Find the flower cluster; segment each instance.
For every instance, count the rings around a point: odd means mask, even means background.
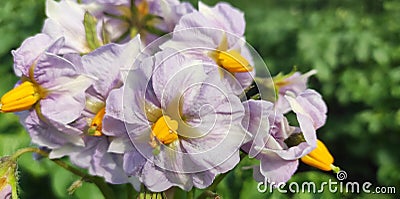
[[[211,185],[217,175],[230,171],[240,162],[240,153],[255,158],[261,162],[254,167],[254,179],[278,183],[287,181],[296,170],[301,157],[309,164],[325,170],[332,170],[333,157],[327,160],[312,152],[317,146],[316,130],[325,124],[327,108],[319,93],[306,87],[307,80],[315,71],[302,74],[295,72],[270,78],[256,78],[256,70],[265,70],[255,51],[244,41],[245,22],[243,12],[226,3],[219,3],[212,7],[199,2],[198,9],[177,0],[64,0],[58,1],[46,0],[46,19],[41,33],[26,39],[18,49],[13,51],[15,73],[20,79],[12,90],[1,97],[0,112],[17,112],[22,124],[29,133],[33,143],[49,151],[49,158],[68,157],[75,166],[88,169],[89,174],[103,177],[108,183],[119,184],[130,183],[139,191],[141,183],[151,191],[161,192],[175,186],[188,191],[194,187],[205,188]],[[292,126],[287,119],[287,114],[295,114],[296,120]]]

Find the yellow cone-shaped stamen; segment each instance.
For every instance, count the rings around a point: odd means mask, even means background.
[[[105,107],[103,107],[95,116],[92,121],[88,131],[90,135],[97,136],[101,136],[102,134],[102,124],[103,118],[105,114]]]
[[[228,50],[229,45],[228,44],[228,40],[225,34],[224,34],[220,43],[216,50],[209,53],[208,55],[221,67],[232,73],[248,72],[253,70],[253,68],[246,59],[238,51],[234,50]]]
[[[253,68],[249,63],[238,51],[234,50],[229,50],[231,51],[217,51],[215,57],[217,64],[232,73],[248,72],[253,70]]]
[[[333,165],[334,159],[330,153],[325,145],[319,140],[317,140],[317,146],[315,149],[305,156],[301,158],[302,162],[309,165],[325,171],[329,171],[333,169],[334,167]]]
[[[149,12],[149,5],[147,1],[148,0],[145,0],[143,1],[137,5],[137,9],[140,17],[142,17],[146,16]]]
[[[173,120],[168,116],[161,116],[152,127],[152,132],[151,137],[156,137],[161,143],[165,144],[169,144],[178,139],[178,135],[176,131],[178,128],[178,122],[174,120]]]
[[[27,81],[26,81],[21,84],[8,92],[2,96],[1,101],[0,108],[0,112],[16,112],[30,109],[42,96],[41,95],[38,86],[37,87],[34,83]]]

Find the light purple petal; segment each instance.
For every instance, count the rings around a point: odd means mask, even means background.
[[[161,192],[166,190],[174,185],[170,182],[169,181],[166,176],[166,171],[159,168],[155,167],[154,166],[151,162],[147,161],[143,168],[142,175],[141,173],[140,179],[148,189],[154,192]]]
[[[172,32],[177,24],[181,18],[183,16],[194,11],[194,10],[193,6],[189,3],[188,2],[184,2],[180,3],[179,1],[171,0],[161,0],[163,1],[159,1],[159,11],[158,15],[163,18],[163,22],[159,25],[157,26],[161,29],[168,32]]]
[[[213,28],[222,30],[231,33],[240,37],[244,35],[245,25],[244,17],[243,13],[226,3],[219,3],[212,8],[206,5],[199,1],[199,11],[197,12],[195,11],[191,13],[184,15],[179,22],[175,30],[180,30],[189,28],[202,27]]]
[[[202,189],[206,188],[210,186],[214,180],[216,176],[217,174],[218,176],[218,172],[214,170],[207,170],[209,171],[200,172],[192,175],[193,183],[193,185],[197,188]],[[236,162],[235,166],[237,164]]]
[[[327,111],[327,107],[320,94],[314,90],[308,89],[301,93],[300,93],[298,97],[296,97],[297,102],[303,107],[304,107],[305,111],[309,114],[313,121],[314,127],[317,129],[324,125],[326,120],[327,114],[326,116]]]
[[[66,124],[72,122],[80,116],[85,106],[84,101],[85,103],[85,97],[82,95],[73,97],[68,95],[50,95],[44,99],[40,100],[41,112],[42,114],[49,118],[51,118],[55,121]]]
[[[130,140],[129,139],[129,138],[126,133],[125,135],[117,137],[113,137],[112,140],[111,140],[107,151],[112,153],[123,154],[126,152],[131,151],[134,147]]]
[[[88,54],[82,57],[83,66],[87,74],[92,75],[97,78],[96,82],[93,85],[94,90],[103,97],[106,98],[110,90],[117,86],[122,85],[119,72],[122,65],[120,62],[122,62],[121,57],[120,57],[124,49],[123,46],[115,44],[108,44],[110,45],[103,46]]]
[[[32,111],[28,117],[23,121],[22,121],[24,125],[29,133],[33,143],[38,145],[47,147],[51,149],[58,148],[67,144],[71,144],[81,146],[85,144],[79,135],[72,135],[61,132],[56,128],[50,124],[57,122],[55,121],[48,121],[44,122],[37,116],[36,112]],[[48,124],[45,122],[50,122]]]
[[[274,154],[270,154],[265,156],[261,159],[260,168],[262,175],[266,178],[267,182],[271,183],[275,183],[275,185],[282,182],[287,182],[291,177],[297,169],[298,165],[298,160],[285,160],[281,159],[278,155]]]
[[[53,53],[57,53],[64,43],[64,39],[62,38],[55,40],[45,34],[40,33],[36,35],[25,40],[18,49],[11,52],[14,58],[14,70],[17,76],[23,75],[29,78],[29,69],[40,56],[42,53],[46,52]]]
[[[76,146],[66,145],[60,148],[56,149],[51,152],[52,158],[58,158],[68,154],[72,163],[82,168],[85,168],[89,170],[89,174],[104,177],[107,182],[115,184],[122,184],[130,182],[137,187],[137,181],[130,178],[126,175],[122,168],[122,155],[107,152],[108,147],[109,145],[108,138],[104,136],[100,137],[85,137],[85,146]]]
[[[206,5],[201,2],[199,2],[199,10],[205,17],[209,19],[208,21],[215,21],[215,25],[210,27],[218,28],[222,29],[235,34],[238,35],[242,36],[244,34],[245,26],[244,14],[240,11],[227,3],[222,2],[217,4],[213,7],[212,8]],[[209,27],[211,26],[208,24],[202,24],[202,27]]]
[[[143,167],[146,163],[147,161],[137,150],[133,148],[132,150],[125,153],[124,155],[123,166],[124,170],[128,175],[135,176],[139,176],[141,172]]]
[[[307,143],[308,143],[312,146],[316,147],[316,128],[325,123],[326,115],[326,108],[324,103],[320,95],[314,91],[306,90],[303,94],[301,94],[295,98],[289,95],[285,95],[285,97],[288,101],[292,109],[296,114],[302,132]],[[307,99],[309,99],[317,105],[313,106]]]
[[[276,109],[280,112],[284,114],[290,111],[292,109],[291,108],[288,102],[284,97],[287,91],[288,92],[293,93],[295,97],[296,96],[307,89],[307,82],[309,77],[317,73],[314,69],[304,74],[297,72],[290,76],[280,81],[284,82],[284,86],[279,87],[278,93],[279,95],[277,100],[275,104]]]
[[[233,168],[237,164],[239,160],[239,153],[238,148],[243,144],[244,138],[244,134],[243,130],[238,127],[233,127],[223,126],[218,129],[212,129],[212,131],[203,138],[191,139],[181,141],[182,147],[187,153],[184,159],[189,158],[193,161],[193,165],[186,165],[184,172],[197,172],[216,169],[217,173],[222,173]],[[227,160],[231,159],[233,158],[235,164],[227,164]]]
[[[8,184],[3,187],[2,188],[0,191],[0,198],[5,199],[11,199],[12,191],[12,187]]]
[[[47,91],[47,96],[40,101],[42,114],[54,120],[65,124],[69,123],[78,118],[82,111],[85,105],[85,90],[91,85],[93,80],[87,76],[78,74],[75,70],[74,64],[62,58],[55,55],[46,53],[41,56],[36,65],[34,71],[34,79],[39,85]]]
[[[128,182],[128,176],[124,172],[122,168],[122,156],[116,154],[112,154],[107,152],[109,144],[106,137],[101,137],[97,138],[93,137],[92,139],[96,139],[94,142],[96,148],[93,152],[92,157],[91,166],[89,169],[89,174],[96,175],[104,177],[106,181],[115,184],[122,184]]]
[[[267,101],[261,100],[248,100],[243,103],[245,110],[245,116],[242,121],[243,127],[249,131],[252,135],[252,143],[248,151],[250,157],[254,157],[258,154],[260,149],[256,150],[255,146],[263,147],[266,143],[264,138],[267,137],[270,129],[269,118],[274,116],[270,116],[274,114],[273,109],[273,104]]]
[[[84,65],[87,66],[88,73],[99,77],[99,79],[94,86],[97,92],[102,94],[105,99],[107,96],[106,107],[106,114],[103,120],[103,133],[110,136],[118,136],[127,135],[124,122],[121,121],[125,119],[134,122],[137,118],[130,119],[131,117],[131,112],[126,112],[126,119],[123,111],[130,111],[123,108],[124,99],[126,99],[129,104],[134,100],[131,93],[139,89],[140,86],[145,87],[147,81],[146,76],[142,75],[141,71],[133,72],[129,73],[128,77],[132,79],[134,82],[127,81],[126,87],[134,87],[125,93],[123,88],[115,90],[108,97],[108,93],[115,87],[115,79],[119,74],[120,68],[125,69],[135,68],[132,63],[140,63],[139,60],[135,61],[135,57],[139,56],[141,47],[140,40],[137,36],[129,43],[122,45],[111,44],[103,47],[91,53],[83,58]],[[104,68],[99,70],[101,64]],[[138,104],[133,104],[141,107],[139,102]],[[126,98],[122,97],[126,94]],[[139,115],[138,116],[143,117],[143,115]]]
[[[153,84],[152,84],[155,94],[161,103],[161,106],[165,108],[169,106],[170,102],[174,100],[174,98],[179,97],[188,89],[192,86],[196,86],[196,84],[201,84],[206,77],[201,62],[187,58],[178,52],[171,49],[168,49],[156,54],[155,57],[156,60],[155,65],[153,77]]]
[[[90,52],[86,39],[84,26],[83,23],[85,9],[75,2],[71,1],[65,1],[57,2],[53,0],[46,0],[46,14],[48,18],[45,22],[42,32],[47,34],[53,38],[65,37],[65,47],[59,51],[63,54],[68,53],[73,53],[75,52],[86,53]]]

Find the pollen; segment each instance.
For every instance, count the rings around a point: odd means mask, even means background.
[[[88,130],[88,133],[93,136],[102,136],[102,123],[105,113],[105,107],[103,107],[95,116],[92,121]]]
[[[151,140],[150,144],[153,148],[156,146],[154,137],[155,138],[160,142],[164,144],[169,144],[173,142],[178,139],[177,128],[178,130],[178,122],[172,119],[168,116],[161,116],[152,127],[152,131],[151,136],[150,134]]]
[[[327,148],[322,141],[318,140],[317,141],[317,147],[312,151],[308,154],[301,158],[302,162],[316,168],[320,169],[324,171],[336,170],[337,167],[333,165],[334,159]]]
[[[15,112],[22,111],[30,109],[33,105],[41,99],[41,93],[39,87],[33,83],[29,81],[24,82],[8,92],[2,96],[0,106],[0,112]]]

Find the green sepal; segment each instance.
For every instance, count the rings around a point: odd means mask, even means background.
[[[165,193],[163,192],[152,192],[149,190],[143,185],[142,185],[139,195],[138,199],[165,199],[167,198]]]
[[[297,68],[297,66],[294,66],[292,70],[292,71],[285,75],[281,72],[279,73],[274,77],[273,78],[274,81],[282,81],[282,80],[287,78],[291,76],[298,71]]]
[[[133,18],[136,18],[138,14],[138,10],[135,3],[135,0],[130,0],[130,7]]]
[[[294,66],[291,72],[285,75],[281,72],[274,77],[273,76],[274,87],[275,95],[275,99],[278,99],[279,95],[279,89],[280,89],[277,85],[276,87],[276,82],[279,82],[284,80],[285,79],[289,78],[291,76],[296,72],[297,72],[297,68],[298,67]]]
[[[160,146],[156,146],[153,150],[152,152],[154,156],[157,156],[160,152]]]
[[[89,48],[92,50],[94,50],[101,46],[101,44],[97,37],[97,31],[96,26],[97,22],[96,18],[87,11],[86,11],[84,15],[84,19],[83,24],[84,24],[86,40]]]
[[[93,136],[94,135],[95,135],[97,129],[95,128],[97,127],[92,127],[88,128],[88,131],[87,131],[89,135]]]
[[[145,30],[152,34],[159,36],[163,36],[164,35],[168,33],[166,32],[165,32],[159,29],[154,27],[155,26],[147,25],[145,26]]]
[[[150,33],[158,36],[162,36],[166,34],[168,33],[166,32],[161,30],[155,27],[154,24],[157,24],[157,20],[161,21],[163,19],[160,17],[155,15],[149,14],[148,14],[144,16],[139,23],[140,24],[144,27],[144,29]]]
[[[303,142],[307,142],[306,141],[304,137],[303,133],[296,133],[292,134],[286,139],[284,141],[287,146],[290,147],[296,146]]]
[[[125,22],[130,23],[130,18],[126,16],[122,15],[118,15],[106,12],[104,12],[104,15],[108,17],[120,20]]]
[[[109,35],[105,27],[105,23],[106,22],[102,21],[102,27],[101,32],[102,30],[101,34],[102,32],[102,38],[103,44],[107,44],[111,42],[110,36]]]

